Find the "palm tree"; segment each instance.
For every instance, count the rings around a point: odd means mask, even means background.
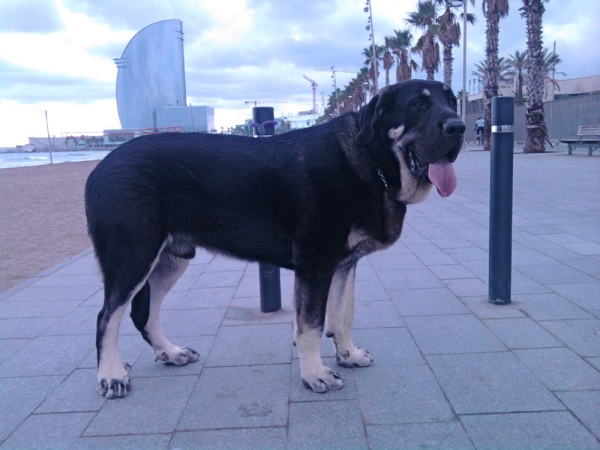
[[[517,49],[514,54],[515,55],[510,55],[507,61],[512,73],[516,76],[515,91],[515,105],[524,105],[523,85],[524,77],[524,72],[526,68],[527,60],[527,51],[521,52]]]
[[[526,115],[527,138],[523,149],[524,153],[537,153],[545,151],[545,141],[548,135],[545,120],[543,100],[544,84],[544,58],[542,44],[542,17],[545,9],[543,0],[523,0],[523,6],[520,10],[527,23],[527,43],[528,61],[527,65],[528,79],[527,89],[528,105]]]
[[[364,48],[362,54],[367,58],[364,63],[368,68],[369,79],[374,83],[372,89],[374,89],[374,85],[375,73],[376,73],[373,66],[373,52],[372,47]],[[385,51],[385,47],[376,45],[375,48],[376,55],[375,56],[375,62],[378,70],[379,68],[379,61],[382,60],[382,56]],[[376,71],[379,73],[379,70]]]
[[[498,76],[498,83],[508,83],[512,78],[511,70],[508,61],[502,57],[498,57],[496,64]],[[480,61],[474,65],[478,69],[471,73],[479,79],[483,80],[484,88],[488,82],[489,71],[488,68],[487,61]]]
[[[556,68],[558,64],[562,63],[562,61],[559,56],[559,55],[554,52],[550,52],[548,48],[544,48],[542,52],[543,56],[543,61],[544,81],[549,81],[553,86],[555,88],[560,92],[560,86],[555,78],[556,73],[557,74],[565,76],[567,74],[563,72],[557,72]],[[546,98],[548,94],[546,91]]]
[[[417,11],[409,13],[407,18],[405,19],[406,23],[415,28],[423,31],[422,35],[418,40],[416,45],[412,51],[422,54],[422,67],[426,72],[427,76],[427,80],[434,80],[434,72],[438,72],[440,60],[440,52],[439,45],[436,41],[436,37],[440,26],[436,24],[436,7],[433,0],[419,0],[417,7]]]
[[[443,46],[444,78],[444,83],[449,86],[452,86],[453,64],[453,47],[460,45],[461,30],[459,22],[459,18],[454,11],[453,0],[436,0],[437,3],[442,6],[442,13],[437,19],[437,23],[439,24],[438,37]],[[476,20],[475,15],[467,13],[467,21],[473,25]],[[470,1],[474,4],[474,0]]]
[[[490,150],[491,126],[491,101],[492,97],[497,96],[499,91],[498,85],[499,75],[497,63],[498,59],[499,29],[499,24],[500,18],[505,17],[509,11],[509,0],[482,0],[482,7],[483,13],[486,18],[486,58],[487,74],[484,92],[485,100],[485,109],[484,146],[484,150]]]
[[[396,57],[396,81],[397,83],[408,80],[412,78],[412,70],[418,70],[418,64],[409,56],[412,52],[412,39],[413,37],[409,30],[394,30],[395,36],[393,43],[393,52]]]
[[[391,49],[393,48],[394,42],[395,37],[385,37],[385,47],[384,45],[385,50],[383,56],[383,67],[385,71],[385,76],[386,86],[389,86],[389,74],[390,70],[393,66],[394,62],[394,58]]]

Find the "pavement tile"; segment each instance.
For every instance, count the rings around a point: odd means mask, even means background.
[[[366,435],[357,401],[347,400],[343,401],[313,402],[309,403],[291,403],[289,414],[288,449],[313,449],[317,448],[338,449],[368,449]]]
[[[86,300],[102,288],[96,285],[83,285],[81,286],[64,286],[34,287],[30,286],[17,292],[3,300],[8,302],[19,301],[33,302],[42,301],[82,301]]]
[[[97,437],[83,437],[77,440],[73,448],[75,450],[142,450],[167,450],[171,438],[171,434],[146,434],[144,435],[101,436]]]
[[[64,376],[47,376],[45,377],[33,377],[11,378],[3,379],[0,383],[0,396],[1,400],[0,415],[0,441],[5,440],[54,390],[64,379]]]
[[[91,274],[81,274],[63,275],[56,273],[42,278],[31,286],[32,288],[47,287],[74,286],[94,286],[98,289],[102,288],[103,285],[102,278],[98,272]]]
[[[177,281],[173,287],[171,288],[170,292],[176,292],[181,291],[185,292],[192,288],[194,285],[197,279],[196,277],[185,276],[181,276]]]
[[[424,269],[425,267],[421,261],[417,257],[410,253],[404,254],[396,254],[375,253],[369,256],[369,258],[371,265],[375,271],[388,270],[411,269]]]
[[[287,429],[283,427],[271,428],[266,428],[248,428],[216,430],[194,431],[187,431],[175,432],[169,448],[175,450],[236,450],[251,449],[286,450]]]
[[[70,413],[68,414],[46,414],[30,416],[17,428],[7,440],[2,443],[2,449],[15,449],[19,450],[31,448],[40,448],[50,449],[71,448],[96,414],[92,413]]]
[[[441,315],[450,314],[468,314],[469,310],[457,299],[457,297],[446,288],[435,288],[431,289],[390,290],[389,293],[395,305],[401,316]]]
[[[161,377],[139,378],[133,380],[133,388],[126,398],[107,401],[86,430],[83,436],[159,433],[167,433],[174,432],[178,422],[198,379],[198,376],[176,376],[174,377]]]
[[[600,438],[600,414],[598,413],[600,410],[600,389],[592,392],[557,392],[556,394],[558,397],[576,416],[599,440]]]
[[[600,319],[591,319],[587,320],[544,321],[539,323],[557,338],[582,357],[596,357],[600,356]]]
[[[204,272],[198,277],[192,287],[193,288],[229,287],[237,287],[244,272],[241,270],[239,271],[217,272]]]
[[[511,275],[511,295],[530,294],[543,293],[547,293],[552,292],[548,287],[539,283],[528,276],[522,273],[517,270],[513,269]],[[488,280],[489,276],[485,276],[485,280]]]
[[[353,341],[356,346],[365,348],[372,353],[374,360],[371,366],[375,367],[390,366],[408,366],[425,364],[425,361],[410,334],[406,328],[382,328],[378,329],[359,329],[353,330]],[[355,368],[358,370],[369,370],[367,369]]]
[[[600,358],[586,358],[586,360],[598,370],[600,371]]]
[[[214,336],[196,336],[192,337],[181,338],[182,343],[177,338],[173,343],[182,347],[188,347],[197,351],[200,355],[198,361],[181,366],[168,365],[160,361],[156,362],[154,349],[147,344],[142,354],[132,366],[130,374],[133,379],[140,377],[172,376],[191,375],[199,375],[203,368],[208,354],[214,341]]]
[[[172,294],[171,292],[165,299],[162,305],[162,310],[182,309],[192,309],[219,308],[228,307],[232,299],[236,289],[235,287],[225,287],[221,288],[191,289],[185,292],[175,292],[178,296],[174,298],[169,298]]]
[[[537,413],[503,414],[464,416],[460,418],[476,448],[480,450],[515,449],[576,449],[580,450],[589,449],[599,449],[600,445],[591,433],[568,412],[541,412]]]
[[[0,339],[0,364],[17,352],[31,341],[30,339]],[[1,321],[0,324],[1,327]]]
[[[163,331],[167,337],[173,337],[213,335],[217,334],[220,325],[227,309],[225,308],[204,308],[206,309],[183,310],[174,310],[163,325]]]
[[[260,295],[260,279],[258,276],[254,277],[248,277],[244,276],[241,280],[236,290],[234,297],[237,298],[252,297],[256,297]]]
[[[388,450],[392,447],[405,450],[439,449],[468,450],[475,450],[468,436],[460,423],[427,423],[425,424],[381,425],[372,425],[366,427],[370,448],[373,450]]]
[[[432,354],[463,353],[474,352],[501,352],[506,351],[506,347],[473,315],[453,315],[451,316],[436,316],[404,317],[405,323],[420,349],[425,355]]]
[[[358,281],[371,281],[369,280],[380,281],[375,271],[366,257],[359,261],[365,261],[365,263],[358,263],[355,274],[355,280]]]
[[[189,264],[185,271],[182,275],[182,277],[196,277],[200,275],[206,269],[207,265],[208,264]]]
[[[564,263],[580,271],[591,275],[596,274],[600,274],[600,261],[589,257],[582,257],[575,260],[564,261]]]
[[[453,248],[445,250],[447,254],[457,261],[461,263],[465,261],[476,260],[488,260],[489,256],[488,252],[476,247],[472,247],[468,248]]]
[[[291,304],[291,299],[282,297],[282,309],[272,313],[263,313],[260,308],[260,298],[255,298],[246,298],[234,299],[227,311],[223,321],[222,326],[250,325],[256,325],[274,323],[292,323],[293,317],[293,308]]]
[[[80,305],[83,302],[78,301],[36,301],[10,302],[8,301],[0,302],[0,319],[21,318],[39,318],[62,317],[68,314]]]
[[[221,327],[216,337],[206,363],[206,367],[277,364],[291,362],[292,328],[290,324],[265,324],[263,325],[256,325],[225,327]]]
[[[394,305],[391,301],[377,301],[375,302],[356,302],[355,306],[354,321],[353,328],[376,328],[399,327],[403,327],[404,324]]]
[[[121,335],[119,338],[119,352],[123,360],[133,366],[142,353],[149,345],[144,341],[139,333],[135,335]],[[90,368],[97,369],[97,352],[94,345],[94,349],[89,352],[84,360],[79,364],[77,368]],[[92,344],[96,338],[91,337]]]
[[[600,373],[568,348],[549,348],[542,349],[516,350],[513,352],[528,369],[551,390],[591,390],[600,388]]]
[[[534,411],[563,410],[564,406],[522,365],[514,355],[506,353],[487,353],[426,356],[427,361],[457,414],[480,414]]]
[[[42,334],[49,336],[53,335],[95,335],[97,318],[99,311],[99,307],[86,307],[80,306],[62,318]]]
[[[290,402],[307,402],[326,401],[349,400],[355,400],[357,396],[356,388],[354,380],[353,369],[338,366],[334,357],[322,358],[323,365],[331,368],[341,375],[344,381],[344,386],[341,390],[327,392],[326,394],[316,393],[305,387],[300,376],[300,364],[299,359],[294,358],[292,364],[292,375],[290,389]],[[361,370],[366,368],[355,369]]]
[[[422,253],[418,255],[419,260],[424,264],[429,267],[430,266],[455,265],[457,264],[457,261],[447,254],[441,251],[437,252],[431,253]]]
[[[585,310],[594,309],[600,309],[600,282],[595,283],[581,283],[559,284],[550,284],[548,287],[563,297],[569,300]]]
[[[393,270],[379,271],[378,274],[382,283],[386,289],[412,289],[445,287],[428,269],[406,269],[404,270]]]
[[[466,279],[458,279],[444,280],[444,283],[448,289],[458,297],[470,297],[475,296],[488,295],[488,291],[489,291],[487,283],[478,278],[468,278]]]
[[[242,271],[246,269],[248,262],[222,256],[219,255],[211,260],[207,265],[204,271],[207,272],[215,272],[238,271]]]
[[[288,405],[290,386],[290,374],[291,364],[282,364],[278,365],[225,367],[219,368],[205,368],[191,396],[178,425],[178,430],[190,430],[286,426],[288,422]]]
[[[53,375],[68,375],[82,362],[94,347],[95,339],[89,336],[42,336],[34,340],[13,355],[0,365],[0,377],[23,377]]]
[[[375,280],[357,280],[354,287],[355,291],[355,302],[370,301],[388,301],[390,298],[386,290],[381,282],[377,279]]]
[[[517,304],[519,309],[535,320],[554,320],[577,319],[585,319],[592,318],[592,316],[576,305],[562,297],[556,294],[529,294],[527,295],[515,295],[513,298],[515,304]]]
[[[509,349],[524,349],[554,347],[562,347],[565,345],[556,339],[549,333],[535,322],[528,318],[512,318],[510,319],[501,319],[485,320],[484,323]]]
[[[35,411],[36,414],[50,413],[85,412],[99,411],[107,400],[103,397],[99,395],[97,390],[95,389],[97,381],[97,369],[80,369],[72,372],[46,399]]]
[[[541,284],[583,283],[590,282],[595,282],[596,280],[588,275],[560,262],[552,264],[528,265],[519,266],[519,270]]]
[[[576,252],[586,256],[596,255],[600,255],[600,244],[596,243],[588,242],[583,243],[570,243],[560,244],[565,247]]]
[[[429,265],[428,268],[435,276],[441,280],[452,279],[474,278],[475,276],[469,271],[461,265],[457,264],[449,264],[447,265]]]

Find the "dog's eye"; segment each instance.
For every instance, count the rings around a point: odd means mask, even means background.
[[[451,106],[456,106],[457,104],[457,100],[454,98],[450,98],[450,101],[449,102]]]
[[[420,100],[418,100],[413,103],[413,106],[418,107],[416,108],[424,106],[424,103]]]

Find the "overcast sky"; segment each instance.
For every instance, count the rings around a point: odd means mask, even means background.
[[[161,20],[178,19],[183,22],[188,103],[215,107],[215,124],[219,130],[238,124],[251,117],[250,105],[243,104],[247,100],[274,101],[276,116],[311,109],[312,95],[310,83],[303,78],[303,74],[317,81],[319,108],[322,91],[326,99],[332,88],[331,73],[314,70],[335,65],[339,68],[359,68],[364,64],[363,48],[369,45],[364,0],[12,0],[0,0],[0,147],[8,147],[27,143],[27,136],[46,136],[44,110],[48,111],[51,135],[60,136],[64,133],[100,132],[104,129],[120,128],[115,97],[117,69],[112,59],[120,57],[127,43],[141,28]],[[554,40],[563,63],[558,67],[569,79],[600,74],[600,36],[598,0],[554,0],[546,3],[544,34],[545,45],[552,48]],[[404,29],[407,12],[416,10],[417,0],[372,0],[375,38],[378,45],[396,29]],[[526,50],[525,22],[518,10],[523,1],[510,0],[510,15],[500,22],[500,56]],[[485,21],[478,0],[474,8],[470,3],[468,11],[477,14],[477,23],[468,30],[467,73],[470,80],[474,63],[485,59]],[[462,88],[462,49],[456,47],[453,86],[455,92]],[[341,88],[354,75],[339,73],[338,84]],[[424,78],[424,72],[419,72],[413,77]],[[442,80],[441,68],[435,79]],[[384,84],[383,73],[378,84]]]

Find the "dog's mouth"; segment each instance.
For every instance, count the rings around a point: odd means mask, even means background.
[[[418,156],[413,145],[409,145],[404,152],[407,164],[412,176],[416,180],[433,184],[441,197],[446,197],[450,196],[457,186],[457,181],[452,162],[455,161],[460,149],[454,149],[447,153],[441,158],[436,161],[430,162],[424,162]]]

